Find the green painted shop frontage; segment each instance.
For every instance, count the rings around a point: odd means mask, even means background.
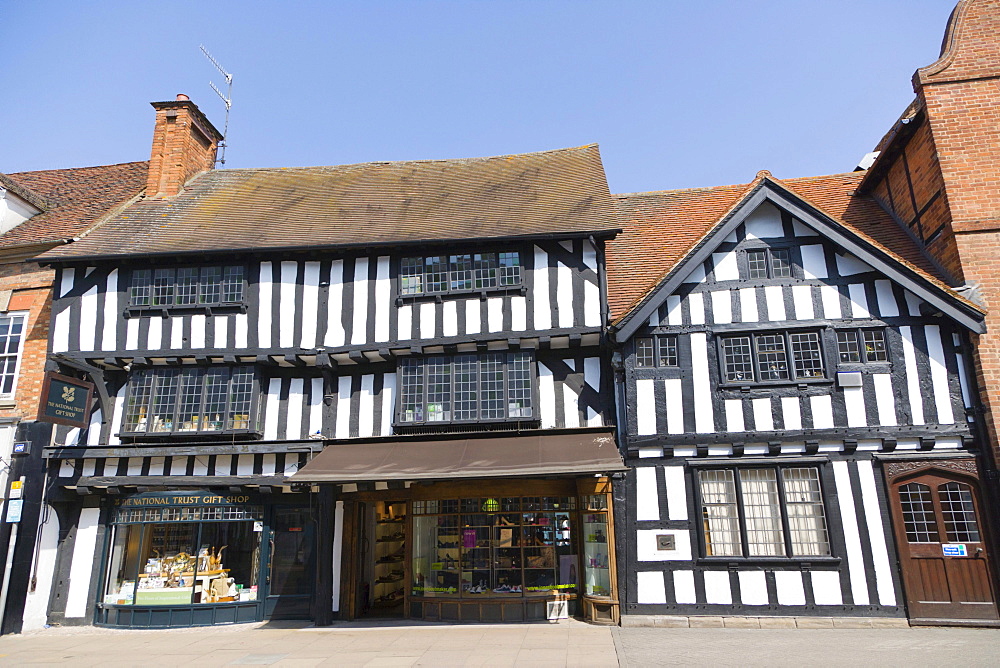
[[[206,490],[164,491],[102,496],[99,509],[105,530],[99,551],[101,570],[93,621],[96,625],[118,627],[156,627],[195,626],[260,621],[267,619],[310,619],[313,600],[315,528],[309,494],[266,494],[240,489],[223,492]]]

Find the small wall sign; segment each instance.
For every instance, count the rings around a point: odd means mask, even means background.
[[[12,448],[12,455],[25,455],[30,454],[30,442],[14,442]]]
[[[42,387],[41,402],[38,420],[77,427],[86,427],[89,422],[89,411],[95,384],[91,382],[51,373],[46,373]]]
[[[968,553],[966,544],[942,544],[942,548],[943,556],[950,557],[967,557]]]
[[[671,534],[659,534],[656,536],[657,550],[664,551],[672,551],[676,550],[676,546],[675,535]]]
[[[17,523],[21,521],[23,503],[23,499],[12,499],[7,502],[7,510],[5,520],[8,523]]]

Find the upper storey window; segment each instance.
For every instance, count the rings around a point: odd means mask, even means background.
[[[762,249],[747,251],[748,275],[749,279],[774,278],[789,278],[793,276],[791,258],[789,249]]]
[[[255,432],[257,422],[254,415],[257,386],[253,368],[248,366],[211,368],[155,368],[138,371],[129,380],[129,391],[122,430],[126,434],[166,435],[182,433],[212,433]]]
[[[401,388],[398,424],[413,425],[429,423],[483,422],[498,422],[510,420],[531,420],[533,416],[533,367],[531,353],[517,352],[405,358],[400,361]]]
[[[636,349],[635,364],[636,368],[659,367],[678,367],[677,335],[661,335],[653,337],[636,338]]]
[[[523,283],[520,254],[517,250],[508,252],[474,253],[403,258],[400,265],[399,284],[399,296],[434,295],[477,291],[519,286]]]
[[[241,265],[165,268],[134,270],[131,277],[129,306],[135,307],[175,308],[194,307],[229,306],[242,304],[244,297],[245,268]]]
[[[20,358],[23,342],[26,317],[24,314],[8,314],[0,317],[0,399],[13,399],[15,390]]]
[[[851,329],[836,331],[840,363],[855,363],[888,362],[888,353],[884,329]]]
[[[776,382],[824,379],[826,375],[819,332],[812,331],[793,331],[789,332],[769,332],[723,337],[720,344],[724,380],[733,383]]]

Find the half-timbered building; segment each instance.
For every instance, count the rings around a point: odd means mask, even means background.
[[[612,377],[600,352],[607,320],[603,245],[618,229],[597,146],[482,159],[381,163],[317,168],[212,170],[198,156],[211,153],[218,135],[190,100],[154,104],[158,115],[148,195],[87,237],[45,256],[57,272],[51,341],[51,358],[63,372],[88,376],[98,387],[89,427],[61,428],[50,451],[50,504],[58,510],[65,536],[59,546],[52,620],[120,626],[196,625],[281,617],[311,617],[320,622],[371,615],[442,619],[523,620],[582,614],[610,619],[616,615],[608,475],[624,469],[613,438]]]
[[[617,499],[621,615],[631,623],[689,624],[701,616],[748,617],[763,626],[767,617],[855,617],[927,620],[996,619],[976,456],[986,448],[970,356],[970,334],[983,332],[984,311],[937,278],[937,268],[876,203],[853,194],[864,173],[779,181],[762,171],[751,185],[619,196],[625,232],[610,245],[608,265],[622,445],[630,471]]]

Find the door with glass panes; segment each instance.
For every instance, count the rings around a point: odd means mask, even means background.
[[[987,548],[977,492],[972,480],[941,470],[933,470],[896,480],[891,484],[890,495],[909,616],[913,620],[993,620],[998,618],[994,595],[991,586]]]

